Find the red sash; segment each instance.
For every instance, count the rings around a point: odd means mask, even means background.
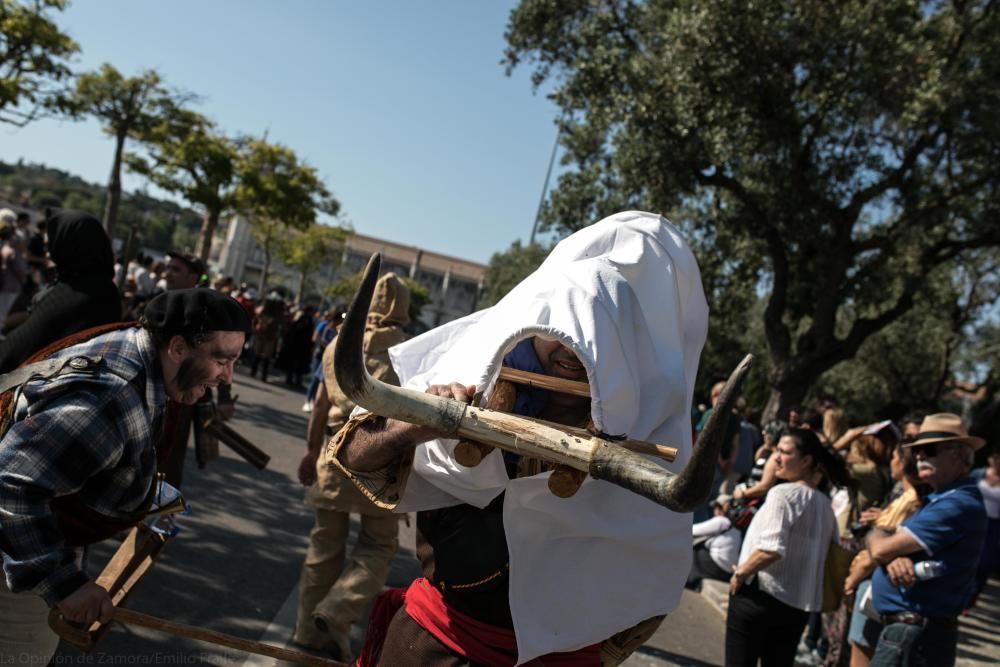
[[[399,593],[402,589],[387,591],[378,599],[369,624],[369,632],[364,649],[356,664],[360,667],[374,667],[390,618],[389,607],[396,605],[392,612],[404,605],[406,613],[419,625],[450,650],[470,661],[494,667],[513,667],[517,662],[517,644],[513,630],[483,623],[448,607],[441,593],[424,577],[413,582],[400,599]],[[545,655],[527,664],[547,667],[600,665],[600,642],[575,651]],[[377,647],[368,646],[373,639],[379,643]],[[376,611],[382,617],[376,620]]]

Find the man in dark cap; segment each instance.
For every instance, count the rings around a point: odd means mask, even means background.
[[[164,434],[165,441],[160,445],[160,471],[164,473],[166,481],[176,488],[181,489],[189,439],[193,430],[198,464],[201,469],[217,456],[218,447],[215,439],[204,433],[200,426],[206,415],[215,415],[226,421],[233,417],[235,410],[235,403],[232,397],[230,384],[224,383],[217,387],[217,403],[212,391],[208,391],[196,405],[172,406],[177,411],[175,428]],[[167,261],[164,278],[168,292],[197,287],[206,271],[204,263],[196,256],[178,251],[169,251],[167,255]]]
[[[162,293],[148,303],[141,326],[118,329],[51,353],[45,360],[0,378],[0,388],[12,390],[0,424],[0,550],[5,578],[0,589],[0,628],[12,628],[15,615],[19,624],[17,633],[0,633],[0,655],[30,655],[35,660],[52,656],[58,639],[47,628],[48,607],[57,606],[67,620],[85,624],[109,620],[113,605],[107,592],[82,572],[75,548],[106,538],[143,519],[153,500],[157,458],[154,444],[164,424],[164,407],[168,399],[186,404],[194,404],[210,387],[229,382],[251,322],[243,309],[233,299],[209,290],[188,289]]]
[[[196,256],[177,251],[171,251],[167,253],[167,260],[164,277],[168,290],[184,289],[196,287],[205,273],[205,264]]]

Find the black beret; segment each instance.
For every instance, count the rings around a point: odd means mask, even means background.
[[[251,321],[246,311],[235,299],[214,290],[201,288],[164,291],[149,301],[145,307],[143,319],[150,327],[171,335],[195,336],[199,334],[220,331],[240,331],[249,336],[251,329]]]

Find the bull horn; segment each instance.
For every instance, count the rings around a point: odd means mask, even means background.
[[[357,404],[376,414],[431,428],[442,434],[453,434],[457,429],[467,406],[460,402],[394,386],[373,379],[367,371],[364,356],[364,338],[367,316],[378,278],[381,261],[381,253],[374,253],[368,262],[362,281],[345,317],[335,340],[335,377],[344,394]]]
[[[590,473],[594,478],[604,480],[641,495],[673,511],[689,512],[706,499],[713,479],[714,467],[724,432],[723,416],[728,416],[751,362],[749,354],[732,374],[691,458],[680,475],[675,475],[659,465],[606,439],[561,430],[557,425],[538,422],[518,416],[470,406],[455,400],[390,385],[375,380],[368,374],[364,360],[363,343],[366,318],[379,272],[380,256],[376,253],[369,262],[357,294],[352,302],[335,342],[335,376],[342,390],[352,401],[378,415],[427,427],[447,437],[461,437]]]
[[[698,436],[691,456],[680,474],[668,480],[662,478],[663,468],[648,460],[640,458],[641,464],[632,463],[626,471],[616,460],[619,456],[616,451],[605,448],[596,449],[590,471],[593,477],[617,483],[617,477],[628,475],[631,486],[647,490],[632,489],[647,497],[656,496],[659,503],[677,512],[691,512],[706,502],[714,478],[716,462],[727,428],[728,423],[745,378],[752,364],[752,355],[747,355],[737,366],[730,375],[706,425]]]

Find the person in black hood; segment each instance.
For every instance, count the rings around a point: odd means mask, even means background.
[[[86,212],[68,209],[46,209],[46,224],[49,256],[56,266],[56,283],[37,295],[28,317],[0,342],[0,373],[10,372],[38,350],[72,333],[121,320],[121,296],[113,282],[114,260],[110,240],[99,221]]]

